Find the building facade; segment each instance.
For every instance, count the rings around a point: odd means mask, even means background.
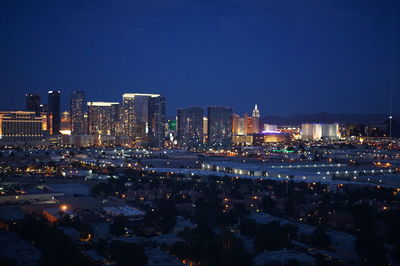
[[[183,147],[190,148],[200,148],[203,144],[203,122],[204,110],[199,107],[189,107],[191,108],[178,109],[178,140],[179,144]]]
[[[120,113],[120,103],[116,102],[87,102],[88,112],[88,133],[92,135],[116,135],[118,130],[118,126]]]
[[[61,119],[60,102],[60,91],[49,91],[48,94],[48,128],[50,132],[49,133],[53,135],[55,134],[59,134],[60,128]]]
[[[61,114],[60,132],[61,134],[70,135],[71,133],[71,114],[68,112],[66,111]]]
[[[84,127],[84,123],[85,101],[85,93],[82,91],[75,91],[71,94],[70,101],[70,108],[71,130],[71,134],[76,135],[85,134]]]
[[[232,108],[222,107],[208,107],[208,147],[215,149],[221,149],[229,148],[232,143]]]
[[[39,141],[43,139],[42,118],[36,115],[35,112],[19,111],[10,111],[8,112],[0,112],[0,141],[5,142],[22,142]]]
[[[149,97],[148,118],[148,132],[147,134],[149,139],[149,143],[153,146],[158,147],[162,147],[165,136],[166,129],[165,125],[166,121],[165,112],[165,107],[166,101],[164,96],[160,95],[159,97]]]
[[[256,103],[252,113],[253,127],[253,133],[259,133],[260,131],[259,126],[260,122],[259,118],[260,120],[260,112],[259,112],[257,104]]]
[[[165,135],[165,97],[159,94],[126,93],[123,96],[121,117],[122,119],[122,129],[125,135],[133,138],[136,143],[151,144],[149,145],[161,146]]]
[[[301,134],[301,138],[305,140],[310,140],[331,139],[336,139],[340,138],[340,134],[339,125],[337,124],[330,124],[312,123],[314,124],[308,123],[304,123],[306,124],[302,124]]]
[[[246,135],[245,118],[243,118],[236,114],[234,114],[233,117],[232,126],[233,132],[232,132],[234,136],[242,136]]]
[[[263,127],[263,131],[270,132],[275,131],[279,130],[278,129],[277,125],[269,124],[264,124]]]
[[[34,93],[27,93],[26,96],[26,110],[30,111],[35,112],[36,115],[40,115],[41,110],[40,103],[40,97],[38,94]]]

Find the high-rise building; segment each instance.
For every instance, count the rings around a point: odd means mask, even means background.
[[[165,136],[165,120],[166,122],[165,113],[165,97],[161,95],[158,97],[149,97],[148,114],[148,142],[152,145],[158,147],[162,147]]]
[[[302,139],[309,140],[331,139],[335,139],[340,138],[339,124],[322,124],[316,123],[312,124],[306,123],[307,124],[302,124],[301,137]]]
[[[233,126],[233,132],[232,132],[234,136],[238,136],[247,134],[246,133],[245,128],[245,118],[243,118],[236,114],[234,114],[233,117],[233,123],[232,128]]]
[[[117,134],[117,124],[119,123],[120,103],[116,102],[87,102],[88,110],[88,119],[87,117],[88,125],[88,133],[94,135],[113,135]]]
[[[78,135],[86,133],[84,130],[84,123],[85,101],[85,95],[83,91],[75,91],[71,94],[70,101],[70,107],[71,129],[71,133],[74,135]]]
[[[48,105],[46,104],[40,104],[40,116],[42,119],[42,128],[44,132],[48,132],[49,134],[50,130],[51,122],[49,118]]]
[[[50,129],[50,134],[54,135],[55,134],[59,134],[60,128],[61,117],[60,104],[60,91],[49,91],[48,94],[48,129]]]
[[[336,124],[322,124],[322,130],[321,137],[325,139],[336,139],[340,138],[340,133],[339,124],[335,123]]]
[[[40,95],[39,95],[35,93],[27,93],[26,96],[26,110],[30,111],[35,112],[36,115],[40,115],[41,108],[40,107]]]
[[[260,111],[259,113],[258,107],[256,104],[255,107],[252,112],[252,116],[249,116],[246,112],[243,116],[243,118],[238,115],[237,114],[233,115],[233,122],[232,120],[233,126],[232,131],[234,136],[240,136],[247,135],[256,134],[260,132],[259,125]]]
[[[208,120],[207,116],[204,116],[203,119],[203,141],[204,145],[206,143],[208,143]]]
[[[208,146],[215,149],[225,148],[229,148],[232,143],[232,108],[220,107],[208,107]]]
[[[243,115],[244,123],[244,130],[246,135],[249,135],[255,133],[254,126],[254,118],[250,116],[249,117],[247,113]]]
[[[71,133],[71,114],[68,112],[66,111],[61,114],[60,132],[63,135],[70,135]]]
[[[178,140],[180,145],[184,147],[192,148],[196,148],[200,147],[203,143],[203,122],[204,110],[199,107],[189,107],[191,108],[178,109]]]
[[[122,113],[121,112],[123,130],[124,134],[134,138],[136,142],[151,144],[157,146],[162,146],[162,141],[165,135],[165,97],[161,95],[157,94],[127,93],[123,94]]]
[[[260,132],[259,127],[260,112],[259,112],[257,104],[256,103],[252,113],[253,127],[253,133],[258,133]]]
[[[35,112],[17,111],[11,111],[7,112],[0,112],[0,141],[7,142],[16,142],[20,141],[23,142],[38,141],[43,139],[42,121],[41,117],[36,115]]]
[[[235,114],[233,115],[232,126],[232,130],[233,136],[232,140],[234,145],[251,145],[252,141],[252,135],[250,135],[252,132],[253,125],[252,120],[252,118],[247,116],[247,114],[246,114],[242,117],[240,117],[240,115]]]

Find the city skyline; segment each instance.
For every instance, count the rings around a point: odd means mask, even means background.
[[[241,114],[247,111],[249,106],[258,103],[263,114],[286,115],[300,113],[315,113],[319,112],[360,114],[373,113],[400,113],[399,107],[395,103],[399,101],[400,44],[399,27],[400,2],[396,1],[353,1],[345,5],[339,1],[310,1],[305,4],[285,1],[267,1],[252,3],[241,1],[203,3],[176,0],[172,1],[153,1],[141,4],[130,1],[121,1],[111,4],[105,3],[97,5],[90,1],[81,4],[48,2],[43,7],[30,2],[24,4],[12,2],[2,3],[1,10],[2,23],[0,29],[6,37],[0,45],[2,83],[0,87],[0,109],[21,109],[24,104],[22,97],[27,91],[39,93],[43,97],[47,90],[61,90],[63,95],[69,95],[75,90],[84,90],[89,101],[116,101],[124,91],[137,91],[163,94],[168,98],[167,115],[175,114],[177,108],[214,105],[232,106],[236,112]],[[63,96],[62,110],[68,110],[68,100]]]
[[[314,112],[305,112],[300,109],[291,113],[283,112],[268,112],[268,103],[264,103],[260,101],[256,101],[248,105],[242,106],[239,111],[238,105],[229,105],[221,103],[200,105],[187,103],[183,103],[174,107],[170,106],[167,95],[163,95],[167,98],[166,111],[166,115],[167,119],[172,119],[176,117],[179,109],[182,109],[194,107],[199,107],[204,109],[215,106],[220,107],[229,107],[233,109],[233,113],[240,115],[246,114],[251,116],[253,111],[252,106],[257,105],[262,115],[260,117],[286,118],[299,115],[311,116],[318,115],[339,115],[337,116],[346,115],[358,115],[362,116],[371,115],[380,115],[389,117],[391,115],[397,117],[400,115],[400,110],[397,111],[397,106],[395,103],[391,112],[375,112],[371,111],[361,112],[354,112],[334,111],[330,112],[322,110],[317,110]],[[119,95],[110,98],[100,97],[92,99],[90,95],[87,95],[86,91],[81,89],[73,89],[67,96],[66,92],[70,90],[68,90],[57,89],[60,91],[60,112],[70,112],[71,96],[75,91],[80,91],[85,93],[85,105],[90,102],[115,102],[122,103],[121,95],[125,93],[125,91]],[[47,106],[48,91],[47,90],[42,93],[38,93],[37,91],[29,90],[18,98],[18,104],[12,103],[9,108],[4,105],[0,105],[0,111],[32,110],[27,107],[27,95],[38,95],[43,105]],[[129,91],[137,91],[134,93],[155,94],[159,94],[154,90],[126,90]]]
[[[297,266],[400,265],[400,45],[400,0],[168,0],[60,1],[2,0],[0,7],[0,265],[149,266],[159,265],[194,266]]]

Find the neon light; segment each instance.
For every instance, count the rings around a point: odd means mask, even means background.
[[[279,152],[288,153],[292,153],[295,151],[291,150],[283,150],[275,149],[271,151],[274,152]]]
[[[279,131],[270,131],[266,130],[268,131],[262,131],[262,133],[268,133],[266,134],[270,133],[281,134],[281,132]]]

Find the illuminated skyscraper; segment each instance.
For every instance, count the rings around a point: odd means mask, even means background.
[[[60,108],[60,91],[49,91],[48,94],[48,123],[50,131],[50,134],[59,134],[60,128],[61,115]]]
[[[40,105],[40,97],[38,94],[34,93],[30,93],[26,94],[26,110],[30,111],[35,112],[36,115],[39,115],[41,110]]]
[[[252,120],[253,124],[253,133],[258,133],[260,132],[259,128],[259,124],[260,112],[259,112],[257,104],[256,104],[254,109],[253,110],[252,114],[253,122]]]
[[[191,108],[178,109],[178,140],[181,146],[191,148],[197,148],[203,144],[203,122],[204,110],[199,107],[189,107]]]
[[[241,118],[239,115],[235,114],[233,116],[233,135],[244,135],[246,134],[245,129],[245,118]]]
[[[0,112],[0,141],[7,142],[16,142],[20,141],[23,142],[38,141],[43,139],[42,118],[36,115],[35,112],[15,111],[10,111],[8,112]]]
[[[207,116],[204,116],[203,119],[203,143],[208,143],[208,120]]]
[[[123,130],[125,135],[129,136],[134,138],[136,142],[145,143],[157,146],[162,146],[162,141],[165,134],[165,97],[161,95],[157,94],[127,93],[123,94],[122,113],[121,112]]]
[[[301,138],[307,140],[311,140],[330,139],[336,139],[340,138],[340,135],[339,124],[325,124],[313,123],[315,124],[305,123],[307,124],[302,124],[301,134]]]
[[[71,114],[68,112],[66,111],[61,114],[60,132],[61,134],[66,135],[70,135],[71,133]]]
[[[225,148],[229,148],[232,143],[232,108],[220,107],[208,107],[208,146],[215,149]]]
[[[149,97],[148,114],[148,141],[152,146],[161,147],[163,146],[163,142],[165,135],[165,124],[166,120],[165,115],[165,97],[161,95],[158,97]]]
[[[84,128],[85,96],[85,95],[83,91],[75,91],[71,94],[70,101],[70,109],[71,129],[71,133],[74,135],[78,135],[83,134],[85,133]]]
[[[94,135],[115,135],[117,132],[117,125],[119,121],[120,103],[116,102],[87,102],[88,110],[88,133]]]
[[[245,115],[244,113],[244,125],[245,129],[244,130],[246,135],[249,135],[255,133],[254,128],[254,123],[255,125],[254,118],[249,116],[248,116],[247,112]]]

